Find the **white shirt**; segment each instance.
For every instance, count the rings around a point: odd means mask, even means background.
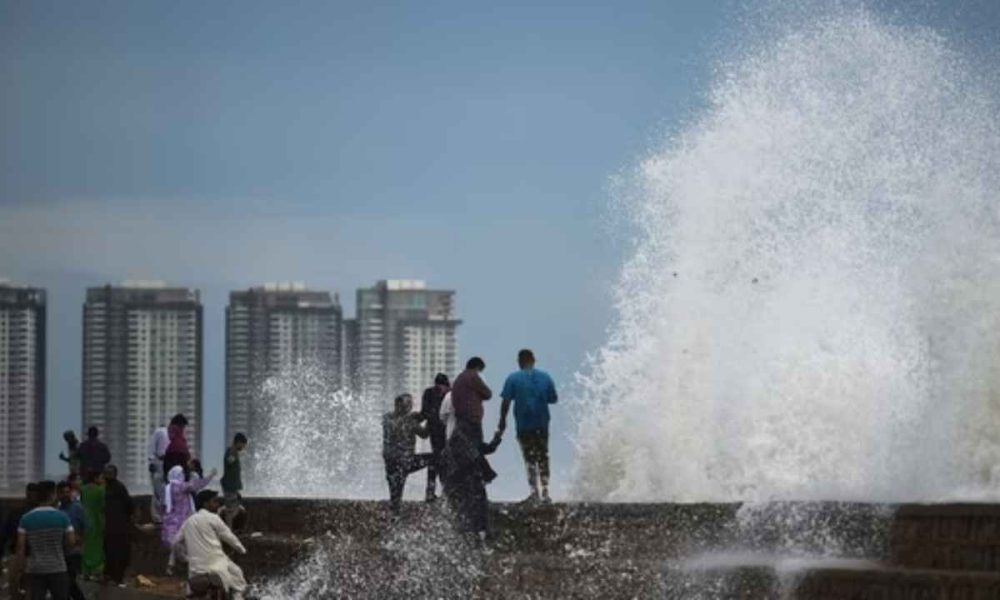
[[[167,427],[159,427],[154,431],[149,440],[147,450],[148,460],[151,464],[162,460],[169,445],[169,439]]]
[[[232,562],[223,549],[223,542],[230,546],[240,553],[245,554],[246,550],[237,537],[217,514],[201,509],[186,520],[174,539],[173,544],[184,544],[190,572],[200,574],[217,574],[224,577],[229,571]]]
[[[450,439],[455,426],[455,416],[451,392],[449,391],[443,399],[439,412],[439,417],[446,425],[446,439]]]

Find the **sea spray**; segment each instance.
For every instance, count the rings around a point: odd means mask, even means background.
[[[321,366],[302,362],[265,380],[258,391],[261,397],[254,419],[259,425],[257,439],[250,440],[248,490],[255,495],[307,497],[311,496],[344,498],[377,497],[382,493],[381,484],[379,405],[342,389]]]
[[[720,68],[706,113],[638,166],[630,208],[637,236],[633,255],[623,268],[617,293],[618,318],[581,379],[584,388],[577,437],[577,496],[596,500],[924,500],[988,494],[996,485],[1000,451],[999,337],[1000,315],[1000,131],[994,86],[974,78],[958,53],[935,31],[892,24],[861,8],[827,15],[789,29]]]

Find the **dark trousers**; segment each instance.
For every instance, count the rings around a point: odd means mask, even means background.
[[[403,493],[407,476],[433,463],[435,459],[432,452],[399,457],[384,457],[385,462],[386,476],[390,493],[390,507],[393,513],[398,513],[401,507]]]
[[[534,488],[536,480],[540,479],[541,487],[547,487],[550,475],[548,451],[548,430],[537,430],[521,433],[517,436],[526,467],[530,486]]]
[[[115,533],[113,532],[105,532],[105,575],[107,579],[115,583],[122,583],[125,577],[125,573],[130,563],[130,542],[128,532]]]
[[[438,467],[441,453],[444,449],[446,444],[446,435],[443,429],[439,432],[435,431],[431,431],[430,439],[434,460],[427,467],[427,481],[426,494],[429,499],[435,495],[436,487],[436,483],[441,477],[440,471]],[[444,483],[442,479],[441,483],[443,488]]]
[[[46,593],[51,594],[52,600],[69,600],[69,578],[67,572],[50,574],[30,574],[30,597],[33,599],[46,599]]]
[[[66,557],[66,561],[68,573],[69,585],[69,597],[73,600],[86,600],[85,596],[79,586],[78,581],[78,577],[81,571],[82,565],[82,556],[79,554],[74,554]]]

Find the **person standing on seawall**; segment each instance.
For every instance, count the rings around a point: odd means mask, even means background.
[[[169,443],[168,429],[165,425],[155,429],[148,442],[147,449],[148,472],[150,476],[152,492],[150,504],[151,521],[159,525],[162,521],[162,514],[164,502],[165,476],[164,478],[163,462]]]
[[[465,370],[456,377],[451,390],[451,395],[453,414],[457,423],[466,423],[472,426],[466,431],[474,437],[473,443],[477,446],[483,442],[482,422],[484,411],[483,403],[492,397],[492,391],[482,380],[481,375],[486,366],[484,361],[477,355],[468,360]]]
[[[425,421],[429,434],[434,461],[427,466],[426,502],[432,502],[436,500],[436,483],[440,477],[440,471],[437,466],[440,456],[446,445],[446,424],[441,420],[440,411],[443,399],[450,389],[449,377],[443,373],[439,373],[435,376],[434,385],[423,392],[420,414],[421,420]]]
[[[96,426],[90,426],[87,432],[87,439],[80,444],[78,453],[80,464],[80,473],[85,482],[102,475],[104,468],[111,460],[110,452],[106,444],[99,439],[100,432]]]
[[[554,383],[549,375],[543,371],[535,368],[535,357],[530,349],[522,349],[518,354],[519,370],[508,376],[502,391],[501,415],[498,428],[502,433],[506,428],[507,414],[513,401],[517,436],[527,471],[530,493],[526,501],[532,503],[540,500],[545,503],[551,502],[548,489],[549,478],[548,435],[550,416],[548,405],[556,403],[558,399]]]
[[[223,493],[224,508],[221,516],[228,526],[232,529],[234,521],[239,514],[245,510],[242,506],[241,492],[243,488],[240,454],[244,451],[248,443],[248,438],[243,432],[237,432],[234,437],[232,445],[226,451],[224,457],[223,477],[220,481]]]

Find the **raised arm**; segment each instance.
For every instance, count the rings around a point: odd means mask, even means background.
[[[246,550],[240,541],[226,524],[222,520],[221,518],[216,518],[211,521],[213,527],[220,540],[234,549],[241,554],[246,554]]]

